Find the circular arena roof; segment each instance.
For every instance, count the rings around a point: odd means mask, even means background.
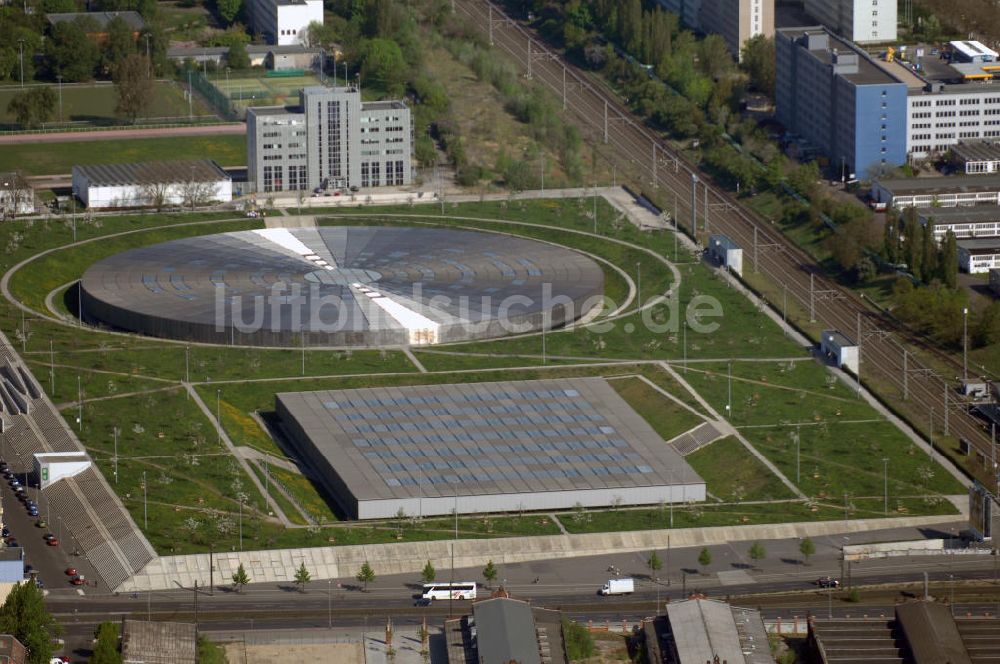
[[[152,336],[211,343],[280,346],[379,346],[438,343],[495,337],[562,325],[578,318],[598,304],[603,291],[603,271],[596,262],[574,251],[531,240],[489,233],[427,228],[350,226],[297,229],[263,229],[188,238],[134,249],[110,257],[91,266],[82,277],[82,307],[85,320]]]

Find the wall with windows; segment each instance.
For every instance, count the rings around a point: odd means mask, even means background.
[[[940,92],[929,92],[921,90],[911,90],[908,100],[907,123],[907,147],[910,160],[939,157],[960,141],[1000,137],[1000,85],[975,83],[948,87]]]
[[[815,19],[838,34],[854,42],[865,43],[891,42],[897,40],[897,0],[804,0],[804,9]]]

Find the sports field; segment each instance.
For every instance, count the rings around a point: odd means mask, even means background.
[[[211,83],[223,94],[230,98],[235,106],[244,108],[253,106],[294,105],[298,103],[299,92],[301,88],[320,84],[320,79],[312,73],[306,73],[301,75],[291,76],[227,78],[223,75],[214,75],[209,77]]]
[[[115,115],[116,95],[114,87],[111,83],[94,84],[66,84],[62,86],[62,122],[83,123],[101,126],[123,124]],[[189,114],[188,102],[182,90],[173,81],[156,81],[154,99],[145,118],[174,118],[185,121]],[[20,128],[15,122],[15,118],[8,110],[9,103],[23,88],[13,86],[0,87],[0,130],[16,130]],[[212,111],[195,97],[192,109],[194,116],[213,115]],[[61,121],[58,100],[53,114],[52,123]],[[52,85],[52,90],[59,99],[59,85]]]

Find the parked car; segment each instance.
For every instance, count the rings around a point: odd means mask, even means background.
[[[47,540],[46,542],[48,546],[50,546],[54,547],[59,545],[59,542],[57,538],[53,537],[53,538]]]
[[[8,537],[6,543],[8,547],[16,547],[18,546],[18,542],[16,538],[14,537]]]
[[[78,573],[76,568],[72,567],[68,567],[65,571],[65,575],[72,577],[77,576]]]
[[[55,539],[55,535],[50,532],[43,534],[43,538],[46,542],[47,541],[51,539]]]
[[[70,583],[77,586],[84,585],[86,582],[84,575],[78,575],[70,579]]]
[[[815,583],[818,587],[825,588],[837,588],[840,584],[839,580],[828,576],[819,578]]]

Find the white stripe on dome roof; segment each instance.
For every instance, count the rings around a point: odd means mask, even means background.
[[[293,235],[288,229],[282,228],[266,228],[264,229],[255,229],[253,232],[269,241],[304,257],[316,255],[314,250],[310,248]]]
[[[371,301],[382,309],[408,331],[409,343],[419,345],[437,343],[440,324],[405,306],[373,290],[367,289],[356,283],[351,285],[356,289],[364,291]]]

